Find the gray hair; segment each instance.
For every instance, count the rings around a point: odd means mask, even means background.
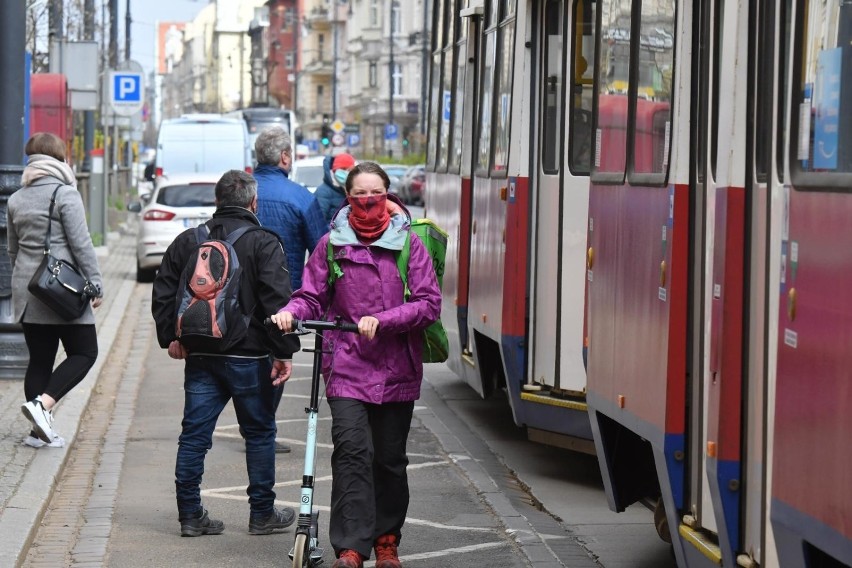
[[[257,193],[257,182],[253,177],[244,171],[236,170],[228,170],[220,179],[217,183],[215,189],[215,195],[217,202],[217,207],[237,206],[248,209]]]
[[[269,165],[278,165],[281,153],[285,151],[289,153],[293,150],[290,135],[281,127],[277,126],[273,126],[262,131],[258,136],[255,143],[255,147],[256,157],[258,164]]]

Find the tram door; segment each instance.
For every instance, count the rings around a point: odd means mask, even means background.
[[[585,291],[585,253],[588,206],[588,177],[591,141],[590,117],[593,64],[594,1],[588,0],[549,0],[542,5],[538,26],[540,30],[538,86],[537,149],[531,171],[535,172],[533,211],[534,240],[533,244],[532,319],[531,331],[532,351],[529,374],[535,384],[570,394],[584,394],[586,385],[583,358],[583,311]]]

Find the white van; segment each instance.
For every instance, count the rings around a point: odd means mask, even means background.
[[[216,114],[189,114],[173,119],[164,119],[160,125],[157,144],[155,176],[167,176],[179,173],[197,173],[201,172],[222,173],[231,169],[239,169],[250,173],[252,169],[252,153],[245,121],[239,119],[226,117]]]

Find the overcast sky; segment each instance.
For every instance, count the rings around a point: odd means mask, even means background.
[[[130,0],[130,7],[132,23],[131,34],[131,58],[141,64],[146,71],[146,75],[155,68],[156,22],[191,21],[207,3],[207,0]],[[124,48],[125,11],[127,0],[119,0],[119,40],[120,50]]]

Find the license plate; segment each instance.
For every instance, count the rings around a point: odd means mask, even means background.
[[[205,222],[206,222],[207,218],[199,217],[197,218],[187,218],[183,219],[183,223],[185,228],[193,228]]]

